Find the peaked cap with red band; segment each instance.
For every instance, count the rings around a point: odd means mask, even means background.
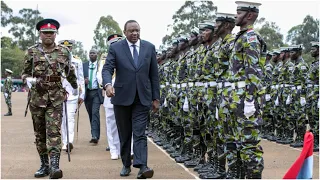
[[[107,44],[110,45],[113,43],[114,43],[122,39],[124,37],[122,35],[118,34],[112,34],[108,36],[107,39]]]
[[[59,22],[53,19],[44,19],[40,21],[39,21],[36,26],[36,28],[38,31],[45,32],[57,32],[60,26]]]

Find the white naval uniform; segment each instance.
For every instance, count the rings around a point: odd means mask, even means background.
[[[73,95],[72,90],[73,92],[73,89],[70,83],[65,79],[63,80],[62,85],[66,90],[68,93],[67,107],[68,119],[69,141],[69,143],[73,143],[74,137],[75,116],[78,103],[78,98],[84,99],[85,91],[85,86],[83,72],[83,68],[82,61],[73,57],[71,58],[72,66],[74,66],[77,79],[78,87],[78,95]],[[65,107],[63,103],[63,115],[61,127],[61,133],[63,146],[62,149],[66,149],[67,141],[66,116],[65,118]]]
[[[104,93],[104,103],[103,105],[105,109],[106,123],[106,132],[108,143],[110,150],[111,157],[120,157],[120,141],[114,113],[113,105],[111,102],[111,98],[107,97]],[[99,84],[102,84],[102,68],[98,70],[97,77]],[[133,155],[133,140],[132,138],[131,145],[131,155]],[[100,68],[101,67],[103,67],[105,60],[101,60]],[[112,82],[112,86],[113,86],[115,79],[115,77],[113,77]]]

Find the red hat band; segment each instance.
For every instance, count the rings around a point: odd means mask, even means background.
[[[56,26],[52,25],[54,24],[47,23],[49,24],[46,24],[40,27],[40,31],[42,29],[55,29],[56,30],[57,29]]]

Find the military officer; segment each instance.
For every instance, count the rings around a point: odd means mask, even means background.
[[[67,47],[55,43],[56,34],[60,26],[59,22],[53,19],[43,19],[36,24],[36,28],[39,32],[42,43],[40,44],[36,44],[28,49],[24,59],[24,68],[22,74],[22,79],[32,84],[30,98],[30,110],[33,122],[34,132],[36,139],[36,145],[41,163],[40,169],[33,175],[36,177],[43,177],[49,175],[53,179],[62,178],[63,174],[59,167],[59,163],[62,143],[60,131],[62,119],[63,103],[67,98],[67,92],[62,85],[62,77],[65,77],[71,85],[74,92],[78,89],[77,78],[74,69],[71,64],[72,57],[70,52]],[[50,167],[49,164],[49,156],[50,158]]]
[[[12,81],[12,77],[11,76],[13,72],[11,70],[7,69],[5,69],[5,73],[6,77],[4,84],[4,91],[3,91],[4,93],[5,101],[7,105],[8,109],[8,112],[3,116],[12,116],[12,110],[11,97],[13,85]]]
[[[66,150],[67,153],[67,143],[69,143],[70,151],[71,152],[73,148],[74,132],[75,121],[75,117],[77,109],[79,110],[80,105],[84,102],[83,101],[85,93],[85,89],[82,63],[81,59],[77,58],[76,57],[72,55],[72,57],[71,62],[73,67],[74,67],[77,78],[78,89],[77,91],[73,89],[70,83],[64,77],[62,84],[63,86],[66,90],[68,94],[67,105],[67,118],[69,119],[66,119],[66,110],[64,105],[63,110],[63,115],[61,127],[61,132],[63,147],[62,145],[62,150]],[[75,43],[75,41],[73,40],[62,40],[58,43],[65,46],[69,49],[70,53],[72,51],[72,47]],[[68,120],[68,132],[66,128],[66,127],[66,120]],[[69,142],[67,142],[67,132],[70,134],[69,135]]]

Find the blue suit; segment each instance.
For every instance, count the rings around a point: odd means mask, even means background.
[[[134,157],[133,166],[138,168],[142,165],[147,165],[147,140],[145,132],[149,111],[153,100],[160,100],[160,92],[158,70],[155,47],[154,45],[144,40],[140,40],[139,55],[137,65],[135,64],[126,39],[110,45],[108,55],[102,71],[103,83],[104,86],[109,83],[111,84],[114,68],[116,71],[116,77],[114,85],[115,91],[115,96],[111,98],[111,102],[114,106],[115,116],[118,129],[121,146],[121,156],[123,165],[127,167],[131,166],[130,152],[131,144],[131,136],[133,133],[133,147]]]
[[[88,85],[85,85],[86,90],[85,91],[85,96],[84,101],[89,117],[91,127],[91,131],[92,137],[97,137],[95,138],[100,139],[100,105],[103,104],[104,98],[102,95],[102,89],[101,89],[98,84],[98,89],[93,90],[89,90],[88,87]],[[84,78],[89,78],[89,61],[84,63],[83,64],[83,70]],[[98,60],[97,65],[99,65],[99,61]]]

